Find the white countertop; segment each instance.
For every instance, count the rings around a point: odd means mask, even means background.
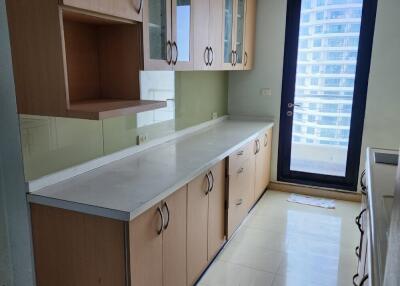
[[[385,262],[388,244],[387,245],[388,234],[390,223],[390,212],[386,209],[384,201],[385,197],[389,197],[394,195],[396,178],[396,172],[397,166],[375,163],[375,153],[379,152],[381,153],[396,154],[399,152],[395,150],[391,150],[372,148],[368,148],[367,153],[367,162],[366,166],[367,176],[368,199],[370,218],[370,237],[369,237],[371,244],[370,248],[372,253],[370,253],[371,261],[370,275],[371,285],[382,285],[384,274]]]
[[[234,150],[256,138],[262,132],[272,127],[273,123],[260,120],[240,120],[228,119],[189,135],[170,141],[109,164],[56,184],[44,188],[28,194],[28,200],[32,202],[97,215],[128,221],[136,217],[168,196],[219,161],[231,154]]]

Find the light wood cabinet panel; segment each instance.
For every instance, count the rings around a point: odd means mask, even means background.
[[[128,275],[125,266],[126,257],[125,252],[125,223],[120,221],[41,205],[31,204],[32,235],[36,270],[36,284],[42,286],[63,286],[80,285],[95,286],[100,284],[105,285],[125,286]]]
[[[159,230],[162,228],[162,222],[160,213],[157,209],[161,207],[157,205],[157,206],[150,209],[130,222],[129,226],[131,274],[131,285],[140,286],[145,286],[149,285],[156,286],[163,286],[163,244],[162,235]]]
[[[208,262],[212,259],[219,250],[225,241],[225,174],[225,161],[220,162],[209,171],[212,173],[213,183],[213,187],[209,195],[208,227]]]
[[[210,0],[210,5],[209,28],[209,45],[211,49],[211,64],[209,67],[210,70],[221,70],[223,61],[223,51],[221,43],[221,39],[223,38],[224,12],[223,10],[224,0]]]
[[[209,68],[208,64],[209,60],[209,29],[208,24],[211,19],[210,16],[210,0],[192,0],[193,10],[194,32],[194,70],[205,70]]]
[[[208,261],[208,256],[207,252],[208,244],[207,240],[208,222],[208,197],[207,193],[208,187],[208,181],[205,173],[188,183],[188,201],[187,206],[188,210],[187,217],[187,269],[188,285],[193,285],[193,284],[207,265]]]
[[[244,55],[244,70],[251,70],[254,64],[255,46],[256,21],[256,9],[257,7],[256,0],[246,0],[245,28]]]
[[[143,0],[62,0],[62,4],[69,6],[83,9],[104,14],[133,20],[142,22]]]
[[[271,154],[271,149],[272,129],[270,129],[258,137],[256,143],[260,147],[255,147],[259,149],[255,155],[255,200],[257,200],[266,189],[270,181],[270,176]]]
[[[186,277],[186,261],[186,242],[187,210],[187,185],[174,193],[163,202],[163,210],[166,220],[166,226],[163,232],[163,286],[187,286]]]
[[[254,147],[254,142],[251,142],[247,144],[238,149],[230,155],[229,154],[228,169],[228,173],[229,175],[237,172],[237,171],[242,163],[248,159],[252,156],[253,156],[255,148]]]

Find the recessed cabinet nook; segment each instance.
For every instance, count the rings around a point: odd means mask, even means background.
[[[33,240],[36,269],[37,285],[44,286],[97,285],[130,286],[193,286],[240,224],[269,184],[269,166],[271,158],[271,144],[272,126],[250,141],[246,142],[227,157],[219,161],[168,196],[129,221],[125,221],[71,211],[43,205],[31,203]]]
[[[7,0],[7,5],[17,99],[18,111],[21,114],[79,118],[97,120],[166,107],[166,102],[140,99],[139,70],[169,70],[182,71],[205,70],[247,70],[252,68],[254,55],[255,17],[256,1],[252,0],[48,0],[39,1],[21,0],[17,1]]]

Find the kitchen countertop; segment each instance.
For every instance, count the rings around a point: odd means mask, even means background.
[[[171,194],[243,145],[253,140],[262,132],[272,127],[273,123],[261,120],[228,119],[194,133],[159,145],[69,179],[44,188],[28,194],[28,202],[41,204],[127,221],[133,219]]]
[[[371,250],[370,257],[370,273],[371,285],[382,285],[385,271],[385,262],[388,245],[388,235],[392,208],[391,205],[391,198],[393,198],[395,188],[396,174],[397,166],[378,163],[375,163],[375,154],[378,152],[392,154],[398,154],[398,151],[394,150],[379,149],[373,148],[368,148],[367,152],[366,177],[367,178],[368,200],[370,216],[370,235],[369,240],[371,244],[369,248]]]

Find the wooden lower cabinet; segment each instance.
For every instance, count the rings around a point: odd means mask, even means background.
[[[271,143],[272,135],[272,129],[267,129],[269,130],[262,134],[256,139],[255,170],[255,185],[254,189],[255,197],[256,201],[266,189],[270,181],[270,171],[271,151],[272,141]]]
[[[187,271],[188,285],[193,285],[207,266],[209,262],[215,255],[225,241],[224,227],[225,223],[224,217],[225,173],[225,163],[222,161],[208,171],[202,174],[188,184],[188,192],[187,235]]]
[[[130,236],[131,278],[131,285],[138,286],[156,285],[171,286],[186,286],[186,204],[187,188],[184,186],[158,205],[152,208],[130,222],[129,228]]]

